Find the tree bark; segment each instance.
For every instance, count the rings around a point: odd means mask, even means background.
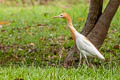
[[[93,30],[92,28],[92,31],[87,35],[89,36],[87,36],[92,43],[98,48],[100,48],[103,42],[106,37],[108,30],[110,26],[111,20],[112,22],[113,16],[114,16],[116,12],[119,7],[120,3],[120,0],[110,0],[106,8],[105,8],[104,12],[100,17],[95,26]]]
[[[90,6],[88,16],[84,27],[82,31],[82,34],[86,36],[89,34],[94,27],[99,18],[102,13],[103,0],[90,0]]]

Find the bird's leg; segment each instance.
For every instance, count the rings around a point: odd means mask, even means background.
[[[89,63],[86,55],[84,55],[85,58],[88,66],[89,66]]]
[[[80,57],[78,66],[79,65],[81,64],[82,55],[78,49],[77,47],[76,49],[77,53]]]
[[[83,54],[79,53],[80,58],[79,61],[79,66],[81,63],[82,55]]]
[[[94,60],[90,58],[89,61],[92,66],[92,60]]]

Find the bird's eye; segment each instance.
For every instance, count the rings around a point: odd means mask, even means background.
[[[60,16],[62,17],[64,15],[61,14]]]

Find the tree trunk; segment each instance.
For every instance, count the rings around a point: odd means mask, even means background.
[[[93,30],[92,28],[92,30],[87,36],[92,43],[98,48],[100,48],[103,42],[106,37],[108,30],[110,26],[111,20],[112,22],[113,17],[115,14],[120,4],[120,0],[110,0],[106,8],[105,8],[104,12],[100,17],[95,26]]]
[[[102,13],[102,10],[103,0],[90,0],[90,6],[88,16],[84,27],[82,31],[82,34],[86,36],[89,34],[94,27],[99,18]]]
[[[102,10],[103,0],[90,0],[90,4],[89,13],[84,27],[82,31],[82,34],[88,37],[89,40],[99,49],[103,42],[105,38],[109,28],[111,22],[113,17],[115,14],[120,4],[120,0],[110,0],[103,14],[102,15]],[[66,66],[68,61],[69,61],[75,52],[77,52],[79,54],[78,50],[76,46],[73,47],[73,48],[68,54],[64,62],[64,66]]]

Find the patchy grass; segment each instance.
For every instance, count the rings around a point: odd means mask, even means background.
[[[68,30],[66,26],[66,22],[64,20],[58,19],[53,19],[53,16],[57,15],[61,13],[63,9],[59,6],[53,7],[55,6],[48,5],[50,6],[42,6],[28,7],[22,8],[24,7],[5,7],[4,9],[0,8],[0,13],[1,13],[0,17],[0,21],[6,21],[10,23],[8,24],[3,26],[0,30],[0,46],[1,50],[0,55],[0,63],[4,65],[9,64],[31,64],[33,63],[38,65],[45,64],[57,63],[60,59],[59,60],[60,56],[62,56],[61,61],[63,61],[64,55],[65,57],[67,53],[73,45],[74,44],[72,40]],[[81,30],[84,24],[88,9],[88,7],[81,4],[82,5],[78,5],[66,8],[65,11],[69,13],[72,16],[73,22],[77,30]],[[75,7],[82,7],[81,12]]]

